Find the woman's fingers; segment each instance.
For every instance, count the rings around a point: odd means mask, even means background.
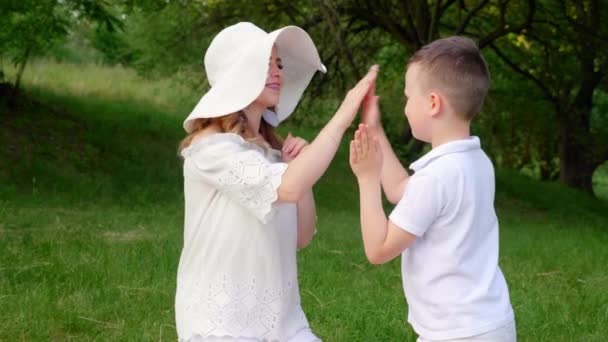
[[[298,155],[303,148],[308,144],[305,140],[301,139],[297,139],[292,148],[288,153],[292,156],[294,157]]]
[[[288,152],[291,148],[293,144],[293,138],[288,135],[284,141],[283,144],[282,151],[284,152]]]
[[[307,141],[303,139],[298,137],[294,137],[289,134],[286,139],[283,145],[282,152],[286,155],[291,159],[295,158],[302,150],[302,149],[308,145]]]
[[[379,69],[379,65],[374,65],[370,67],[368,72],[357,84],[351,91],[353,96],[360,101],[366,96],[375,83]]]

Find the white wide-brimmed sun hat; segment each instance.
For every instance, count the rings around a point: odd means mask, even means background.
[[[326,72],[326,68],[321,62],[318,52],[310,36],[302,29],[296,26],[289,26],[267,33],[252,23],[242,22],[223,29],[212,41],[205,55],[204,62],[208,80],[211,88],[201,99],[184,122],[183,126],[186,131],[191,134],[193,121],[199,118],[212,118],[230,114],[242,110],[255,101],[265,88],[272,48],[275,44],[283,65],[283,82],[275,112],[267,111],[263,117],[271,125],[276,126],[293,112],[305,89],[316,71]]]

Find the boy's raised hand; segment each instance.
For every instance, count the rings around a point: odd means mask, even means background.
[[[370,137],[369,130],[365,124],[360,124],[359,129],[355,132],[354,139],[350,144],[350,164],[353,171],[359,180],[376,180],[380,183],[380,178],[382,166],[382,153],[378,142]]]
[[[379,101],[379,97],[375,93],[376,79],[374,79],[372,84],[371,84],[365,97],[362,105],[361,122],[367,125],[368,128],[372,130],[381,127],[380,118]]]

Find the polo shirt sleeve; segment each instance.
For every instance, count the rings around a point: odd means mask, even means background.
[[[391,213],[389,217],[390,221],[401,229],[417,236],[422,236],[441,214],[446,202],[446,197],[442,184],[435,176],[429,175],[416,174],[410,178],[405,188],[403,196]]]

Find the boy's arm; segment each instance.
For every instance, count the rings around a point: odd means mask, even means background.
[[[361,226],[365,252],[369,261],[374,264],[381,264],[391,260],[397,256],[415,240],[415,236],[398,228],[387,219],[382,206],[381,195],[381,171],[383,163],[382,151],[378,142],[368,138],[368,133],[365,125],[360,125],[359,129],[355,134],[355,140],[351,142],[350,151],[350,164],[358,180],[360,191],[360,204]]]
[[[400,200],[402,196],[409,177],[408,173],[403,167],[393,150],[380,122],[380,114],[378,102],[379,97],[375,95],[375,84],[370,87],[370,89],[364,100],[362,108],[362,122],[366,124],[372,137],[377,140],[380,146],[383,158],[383,162],[381,174],[381,182],[386,196],[390,203],[396,204]]]
[[[360,204],[361,226],[365,252],[368,259],[372,264],[383,264],[393,259],[399,255],[414,242],[416,236],[401,229],[388,220],[382,206],[379,180],[365,178],[359,179],[360,197]]]
[[[378,140],[383,156],[386,156],[383,161],[381,176],[381,181],[383,189],[387,198],[392,204],[396,204],[400,200],[403,195],[405,187],[409,178],[409,175],[400,162],[393,150],[387,137],[381,125],[380,124],[373,136]]]

